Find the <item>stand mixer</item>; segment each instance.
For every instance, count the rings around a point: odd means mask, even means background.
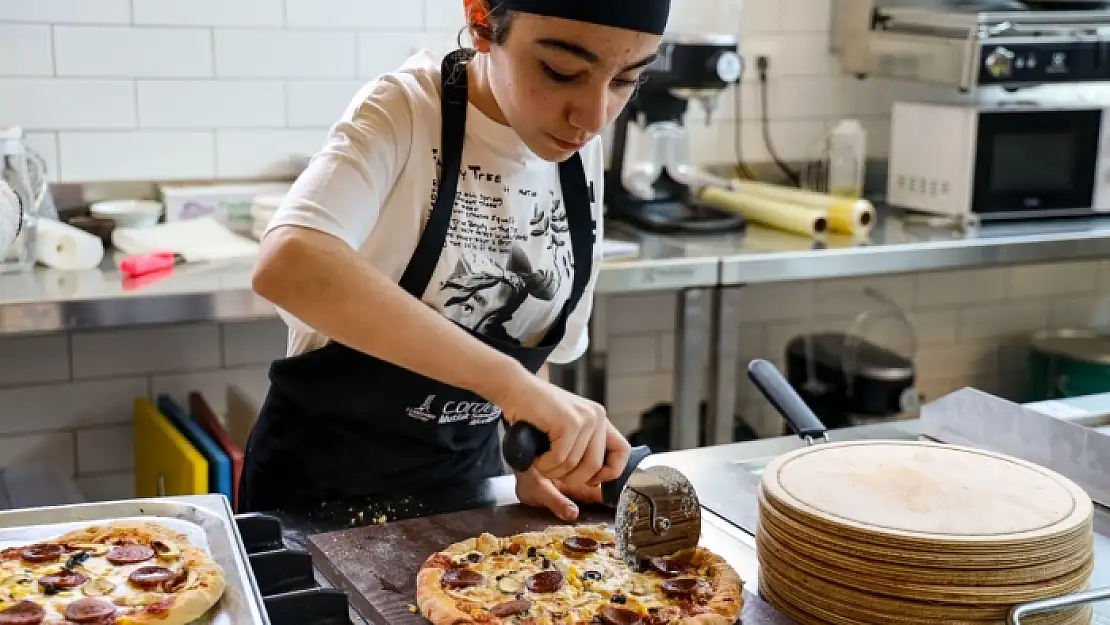
[[[738,53],[738,39],[728,35],[677,36],[665,37],[660,46],[658,59],[644,72],[646,80],[615,121],[610,169],[606,173],[605,195],[608,216],[647,230],[659,232],[723,232],[742,228],[745,222],[742,216],[696,204],[690,187],[697,185],[700,174],[692,165],[685,119],[690,99],[701,101],[709,124],[718,99],[725,89],[740,82],[743,64]],[[642,128],[637,148],[629,148],[629,126],[634,124]]]

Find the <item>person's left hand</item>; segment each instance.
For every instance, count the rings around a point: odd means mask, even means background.
[[[532,506],[546,508],[552,512],[563,521],[571,522],[577,520],[579,510],[576,503],[601,503],[602,499],[601,486],[592,487],[585,485],[568,486],[557,480],[551,480],[541,476],[533,469],[525,473],[516,473],[516,494],[521,503]]]

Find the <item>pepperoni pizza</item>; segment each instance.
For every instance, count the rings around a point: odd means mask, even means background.
[[[73,531],[51,540],[0,550],[0,625],[64,625],[76,623],[98,625],[184,625],[198,619],[219,600],[225,588],[225,577],[220,567],[203,551],[188,544],[185,536],[152,522],[113,522]]]
[[[629,567],[617,552],[613,532],[604,524],[554,527],[500,538],[487,533],[451,545],[427,558],[418,573],[416,589],[417,609],[434,625],[535,625],[603,623],[607,625],[728,625],[737,620],[742,606],[743,581],[723,558],[701,547],[648,561],[640,572]]]

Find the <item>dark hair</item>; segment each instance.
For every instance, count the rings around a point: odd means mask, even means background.
[[[466,27],[460,30],[457,41],[460,48],[464,47],[462,43],[463,32],[472,31],[478,36],[496,45],[501,45],[507,40],[511,23],[513,18],[513,12],[507,9],[503,0],[478,0],[487,7],[487,15],[486,24],[469,22]]]

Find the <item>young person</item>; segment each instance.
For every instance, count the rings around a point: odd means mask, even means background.
[[[248,442],[239,506],[244,511],[293,507],[327,499],[403,493],[503,474],[497,421],[525,420],[548,434],[552,445],[528,473],[517,475],[517,496],[527,504],[546,507],[565,520],[576,519],[575,501],[596,500],[600,483],[619,476],[631,449],[600,406],[546,381],[546,362],[569,363],[584,353],[593,291],[601,262],[603,157],[600,134],[626,104],[657,49],[670,10],[668,0],[464,0],[473,49],[459,49],[438,60],[425,52],[365,86],[293,187],[265,233],[253,279],[254,290],[277,306],[290,328],[289,356],[272,363],[270,391]]]

